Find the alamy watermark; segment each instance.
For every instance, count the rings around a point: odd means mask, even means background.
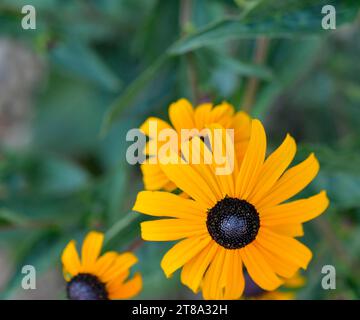
[[[26,5],[22,7],[21,13],[25,15],[22,19],[21,24],[22,28],[25,30],[29,30],[29,29],[33,30],[36,29],[36,10],[34,6],[30,5]]]
[[[24,30],[32,30],[36,29],[36,10],[34,6],[32,5],[24,5],[21,10],[21,13],[24,15],[21,21],[21,25]],[[321,10],[321,14],[325,15],[322,19],[321,23],[321,27],[326,30],[330,29],[335,30],[336,28],[336,8],[332,5],[324,5]]]
[[[322,7],[321,13],[325,15],[322,19],[322,20],[321,24],[323,29],[328,30],[330,29],[335,30],[336,28],[336,10],[334,6],[332,5],[326,5]]]
[[[216,175],[227,175],[232,173],[234,169],[234,160],[235,156],[234,143],[234,129],[225,129],[221,128],[207,129],[181,129],[180,135],[175,129],[167,128],[159,130],[157,121],[148,121],[148,134],[151,138],[147,144],[146,137],[142,131],[138,129],[132,129],[127,132],[126,141],[133,142],[127,149],[126,156],[127,162],[132,165],[139,164],[202,164],[210,164],[214,165]]]
[[[21,282],[21,285],[24,290],[35,290],[36,288],[36,270],[34,266],[30,265],[24,265],[22,268],[21,273],[24,275]]]
[[[325,275],[322,278],[321,285],[324,290],[335,290],[336,288],[336,268],[332,265],[324,265],[322,268],[321,273]]]
[[[321,285],[322,289],[327,290],[336,290],[336,270],[335,266],[331,265],[324,265],[321,270],[322,277],[321,278]],[[21,272],[23,275],[21,283],[21,287],[25,290],[36,290],[36,268],[32,265],[23,265]]]

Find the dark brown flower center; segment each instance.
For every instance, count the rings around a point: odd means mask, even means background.
[[[105,284],[102,283],[96,276],[89,274],[79,274],[72,278],[70,282],[68,282],[67,287],[67,295],[70,300],[108,300],[108,295]]]
[[[210,235],[220,245],[227,249],[239,249],[251,243],[257,236],[260,226],[260,221],[258,213],[253,205],[244,200],[237,199],[237,198],[226,197],[218,202],[213,208],[208,210],[207,223],[207,227]]]

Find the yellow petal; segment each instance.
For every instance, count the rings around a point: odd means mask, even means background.
[[[100,278],[106,273],[111,266],[115,263],[118,256],[119,255],[115,252],[107,252],[98,259],[95,264],[95,274]]]
[[[165,185],[164,185],[162,189],[165,191],[172,192],[177,189],[176,185],[172,182],[169,179],[169,182]],[[186,198],[190,198],[187,195],[182,197]],[[182,195],[182,193],[178,194],[181,195]]]
[[[266,196],[257,203],[257,208],[271,207],[280,203],[290,198],[298,193],[306,187],[314,178],[317,174],[319,169],[319,164],[313,153],[308,158],[299,164],[291,168],[285,172],[283,176],[279,179],[269,191]]]
[[[206,180],[193,168],[187,163],[180,159],[178,155],[172,152],[171,159],[171,163],[165,164],[161,164],[161,168],[169,178],[169,179],[175,183],[178,188],[185,192],[190,196],[197,201],[202,204],[203,208],[211,208],[217,201],[216,195],[214,193]]]
[[[246,152],[248,145],[249,141],[248,140],[246,141],[235,142],[234,148],[235,146],[235,152],[236,158],[238,165],[238,167],[241,167],[242,162],[246,153]]]
[[[115,279],[120,276],[125,272],[129,270],[131,266],[133,266],[138,260],[136,256],[132,253],[131,252],[127,252],[117,256],[115,261],[101,276],[101,280],[105,283],[109,282]]]
[[[279,205],[272,207],[268,207],[260,210],[260,213],[262,224],[267,226],[271,226],[283,224],[291,224],[302,223],[311,220],[315,218],[325,211],[329,204],[329,200],[328,199],[325,191],[323,191],[318,194],[314,196],[304,199],[298,200],[291,202]]]
[[[279,277],[278,277],[265,259],[260,250],[252,243],[239,250],[244,264],[249,274],[252,279],[257,285],[263,289],[268,291],[272,291],[279,287],[282,283]]]
[[[80,271],[81,265],[77,250],[76,251],[75,241],[73,240],[68,243],[68,244],[63,251],[62,256],[61,258],[64,269],[64,274],[68,273],[72,276],[76,276]]]
[[[154,191],[143,191],[138,193],[136,201],[133,210],[136,211],[153,216],[166,217],[183,218],[193,220],[206,220],[206,211],[195,201],[190,199],[186,199],[180,196],[166,192]]]
[[[192,258],[204,249],[208,245],[211,240],[210,236],[206,235],[208,236],[202,237],[196,237],[188,238],[179,242],[175,245],[166,253],[161,262],[161,266],[165,273],[167,277],[170,277],[176,270],[180,268]]]
[[[145,145],[143,152],[144,155],[147,155],[151,157],[156,157],[160,148],[163,143],[155,139],[150,139]]]
[[[215,196],[220,199],[222,197],[222,193],[221,188],[218,183],[214,168],[213,161],[213,156],[211,152],[202,140],[198,137],[194,137],[191,141],[184,142],[182,149],[182,154],[185,159],[188,163],[191,163],[191,167],[199,173],[207,182]]]
[[[299,266],[291,262],[290,263],[288,259],[284,259],[283,255],[280,253],[281,254],[276,254],[272,252],[271,252],[263,247],[260,242],[255,240],[254,244],[261,252],[264,258],[267,262],[273,271],[282,277],[288,278],[293,277],[298,270],[299,270]]]
[[[273,231],[279,234],[291,237],[300,237],[304,235],[303,225],[301,223],[298,223],[294,224],[282,224],[271,226],[266,226],[269,228]]]
[[[291,263],[295,264],[300,267],[304,268],[305,270],[312,257],[312,252],[304,245],[297,240],[296,239],[278,234],[265,227],[260,228],[260,229],[256,239],[260,245],[268,250],[274,254],[281,255]]]
[[[218,249],[218,245],[212,240],[201,252],[185,264],[182,270],[181,275],[181,282],[186,285],[195,293],[197,293],[204,276],[206,270],[213,259]]]
[[[73,276],[68,272],[67,271],[64,267],[62,270],[63,276],[66,282],[72,281],[71,280]]]
[[[238,166],[240,167],[246,152],[248,145],[250,137],[251,129],[251,119],[247,113],[241,111],[237,112],[233,118],[233,122],[230,128],[234,128],[234,134],[235,152],[237,160]]]
[[[157,136],[161,130],[166,129],[171,129],[171,126],[166,122],[161,119],[154,117],[150,117],[141,125],[140,129],[143,133],[153,139],[157,138]],[[154,132],[150,131],[150,122],[157,130],[156,134],[154,129]]]
[[[180,133],[182,128],[183,129],[191,129],[197,127],[195,126],[194,117],[194,111],[189,101],[185,99],[179,99],[178,101],[171,104],[169,108],[169,117],[171,121],[171,122],[178,133]]]
[[[242,111],[238,112],[237,112],[233,118],[233,122],[231,126],[235,131],[235,143],[247,141],[250,139],[251,127],[251,119],[247,113]]]
[[[130,273],[130,269],[128,269],[126,270],[112,278],[110,281],[106,282],[106,285],[108,292],[113,291],[124,283],[125,280],[129,277]]]
[[[239,198],[246,200],[249,195],[252,191],[258,177],[260,171],[264,162],[266,149],[266,137],[264,129],[260,121],[258,120],[253,120],[252,123],[251,135],[248,147],[244,158],[241,165],[240,171],[237,178],[236,183],[236,193]]]
[[[245,283],[243,274],[243,270],[240,252],[240,250],[226,250],[226,258],[229,262],[225,264],[227,267],[227,271],[224,267],[224,272],[226,276],[224,295],[224,299],[239,299],[243,292],[245,287]]]
[[[100,254],[104,238],[104,237],[103,233],[92,231],[87,234],[82,246],[81,265],[82,265],[81,272],[92,272],[96,261]]]
[[[263,165],[253,191],[248,199],[252,204],[256,205],[261,199],[270,189],[275,183],[283,173],[290,164],[295,156],[296,150],[296,145],[294,139],[288,134],[284,141],[266,160]]]
[[[140,274],[139,273],[135,273],[134,277],[126,282],[125,283],[121,283],[117,286],[113,286],[108,288],[109,294],[109,298],[112,299],[128,299],[135,296],[136,295],[141,291],[142,287],[142,278]]]
[[[141,235],[144,240],[153,241],[168,241],[177,240],[189,237],[196,236],[204,235],[208,233],[206,225],[206,220],[198,221],[189,220],[181,219],[161,219],[163,220],[158,220],[143,222],[141,224]]]
[[[215,124],[210,126],[211,131],[213,136],[211,140],[211,147],[213,151],[214,157],[213,164],[214,162],[214,170],[219,169],[227,169],[229,173],[224,175],[225,172],[218,173],[215,171],[218,183],[221,187],[222,191],[222,198],[226,196],[235,197],[235,180],[238,172],[238,168],[237,161],[235,156],[234,151],[233,137],[230,136],[223,127]],[[216,156],[224,157],[226,163],[222,164],[218,164],[216,160]],[[222,135],[219,137],[215,137],[215,135],[219,135],[219,133]]]
[[[209,119],[207,124],[217,123],[221,125],[226,128],[230,126],[231,125],[233,120],[232,117],[234,113],[234,107],[228,103],[226,102],[222,102],[222,103],[216,106],[211,110]]]
[[[212,108],[212,104],[210,103],[203,103],[196,107],[194,114],[196,127],[200,130],[204,128],[209,122],[210,114],[210,112]]]
[[[207,300],[212,300],[223,299],[223,285],[220,280],[222,276],[226,277],[225,270],[223,270],[226,249],[219,247],[218,251],[209,268],[205,275],[204,280],[202,292],[203,292],[203,298]]]
[[[145,189],[150,190],[159,190],[165,188],[170,182],[169,178],[168,178],[162,170],[159,164],[157,164],[145,163],[141,165],[141,170],[143,174],[143,180],[145,187]]]

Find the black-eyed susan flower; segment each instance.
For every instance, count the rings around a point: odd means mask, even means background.
[[[280,146],[266,158],[266,135],[260,120],[253,120],[251,126],[251,134],[246,153],[240,165],[235,156],[233,173],[225,175],[216,175],[214,165],[203,162],[196,164],[190,163],[188,153],[181,154],[186,161],[180,161],[178,153],[172,152],[173,161],[167,164],[161,164],[161,168],[166,176],[180,189],[190,196],[190,200],[165,191],[143,191],[139,193],[133,209],[139,212],[158,217],[170,217],[166,219],[143,222],[141,226],[142,239],[152,241],[166,241],[181,240],[166,253],[161,262],[161,266],[168,278],[178,269],[182,268],[180,281],[195,292],[202,290],[204,299],[237,299],[242,295],[245,285],[243,266],[254,282],[265,291],[273,291],[283,284],[284,279],[291,278],[301,268],[306,269],[312,257],[312,252],[294,237],[302,233],[301,224],[320,215],[328,207],[328,200],[325,191],[311,197],[284,203],[302,190],[314,179],[319,169],[319,164],[313,153],[305,160],[287,170],[296,153],[296,145],[294,139],[288,135]],[[200,139],[196,137],[189,143],[198,145]],[[201,153],[211,152],[202,145]]]
[[[296,290],[304,286],[305,282],[305,278],[298,273],[297,273],[291,278],[284,280],[282,287],[274,291],[266,291],[261,288],[257,285],[254,282],[246,272],[245,274],[245,287],[243,295],[243,299],[254,300],[294,300],[296,297]]]
[[[214,124],[218,124],[227,129],[234,129],[234,135],[235,149],[238,162],[242,160],[249,140],[251,119],[245,112],[235,112],[234,107],[226,102],[214,106],[210,103],[203,103],[194,108],[188,100],[184,99],[180,99],[169,106],[169,116],[171,125],[165,121],[155,117],[151,117],[146,120],[140,128],[146,136],[150,139],[145,149],[145,154],[150,157],[159,157],[156,151],[166,142],[157,139],[162,129],[173,130],[181,140],[181,129],[196,129],[200,131]],[[176,188],[175,184],[171,181],[163,171],[158,163],[144,162],[141,167],[145,189],[150,190],[162,190],[171,191]],[[150,122],[157,124],[157,137],[150,131]],[[156,148],[151,148],[154,143],[158,144]],[[180,153],[180,142],[177,149]]]
[[[130,252],[119,254],[115,252],[108,252],[100,256],[104,237],[102,233],[92,231],[86,237],[83,243],[81,253],[81,260],[78,254],[74,240],[70,241],[62,253],[62,260],[64,277],[67,282],[67,295],[69,299],[76,300],[97,300],[120,299],[128,299],[138,294],[142,287],[142,280],[141,276],[138,272],[128,281],[129,269],[137,262],[137,258]]]

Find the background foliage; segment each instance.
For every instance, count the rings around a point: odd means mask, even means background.
[[[191,292],[180,285],[178,273],[168,281],[159,267],[161,258],[171,244],[159,243],[143,243],[139,238],[139,215],[130,211],[136,195],[143,188],[139,168],[128,165],[125,160],[127,130],[139,126],[150,114],[166,118],[168,104],[182,96],[194,101],[210,100],[219,102],[225,99],[265,122],[271,147],[275,147],[289,131],[299,143],[298,162],[313,150],[319,158],[322,171],[306,193],[311,193],[323,188],[329,192],[331,206],[324,216],[306,225],[306,234],[303,241],[313,249],[314,257],[306,274],[307,284],[298,291],[298,298],[313,299],[360,299],[360,139],[360,29],[358,1],[284,0],[189,1],[123,0],[62,1],[58,0],[2,0],[0,6],[0,37],[22,42],[32,50],[40,60],[44,69],[42,79],[33,95],[30,116],[29,141],[18,148],[1,140],[0,173],[0,245],[10,271],[0,288],[2,298],[20,297],[21,266],[32,263],[38,271],[38,295],[28,292],[24,298],[64,298],[64,291],[59,256],[65,244],[72,238],[80,240],[88,230],[97,229],[106,232],[106,247],[118,250],[134,249],[139,257],[137,268],[143,272],[144,288],[141,298],[194,298]],[[337,8],[337,31],[324,31],[321,27],[321,6],[332,3]],[[321,290],[321,266],[332,263],[337,269],[337,290]],[[37,9],[37,29],[24,31],[21,27],[21,6],[30,3]]]

